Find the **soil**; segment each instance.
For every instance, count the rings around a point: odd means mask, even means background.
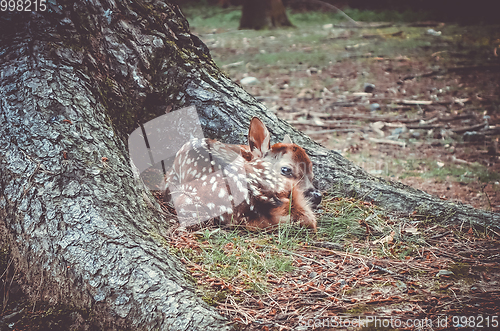
[[[479,65],[476,58],[467,59],[468,53],[460,52],[460,58],[453,58],[449,55],[445,60],[424,50],[408,50],[409,56],[397,55],[380,57],[368,52],[362,58],[355,56],[319,68],[304,63],[291,68],[270,65],[252,70],[227,69],[228,73],[233,80],[238,81],[247,76],[257,77],[259,84],[242,86],[272,111],[325,146],[338,151],[344,156],[373,174],[402,182],[440,197],[469,204],[475,207],[496,212],[500,211],[500,159],[498,148],[500,129],[500,59],[492,54],[482,54],[489,59],[487,65]],[[212,51],[215,58],[224,58],[239,51],[230,47],[219,47]],[[272,52],[264,41],[261,46],[254,41],[253,49]],[[452,53],[457,44],[449,43],[439,53]],[[374,84],[372,93],[365,93],[364,84]],[[409,162],[421,164],[415,170],[408,167]],[[381,122],[379,131],[372,127],[376,122]]]

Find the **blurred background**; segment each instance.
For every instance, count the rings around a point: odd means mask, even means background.
[[[492,1],[465,2],[418,0],[412,2],[388,0],[377,1],[357,0],[350,1],[288,0],[214,0],[210,1],[178,1],[189,22],[191,32],[201,38],[208,48],[216,64],[230,77],[279,116],[323,145],[338,152],[374,175],[402,182],[446,199],[464,202],[485,210],[500,211],[500,161],[498,149],[500,114],[500,29]]]

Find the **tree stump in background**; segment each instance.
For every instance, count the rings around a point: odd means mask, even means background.
[[[281,0],[244,0],[243,5],[239,29],[253,29],[257,30],[267,28],[274,28],[284,26],[293,26],[289,20],[286,14],[285,8]]]

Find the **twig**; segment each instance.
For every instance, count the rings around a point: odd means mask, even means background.
[[[354,20],[337,7],[329,3],[323,2],[325,1],[315,0],[293,0],[296,2],[306,2],[318,4],[334,10],[340,13],[352,23],[355,25],[359,25],[359,23]]]
[[[322,134],[320,135],[326,134],[340,132],[354,132],[360,129],[354,128],[350,128],[348,129],[335,129],[323,130],[319,130],[315,131],[315,130],[304,131],[302,132],[306,135],[315,135]]]
[[[388,139],[379,139],[371,137],[369,137],[368,140],[376,143],[387,144],[396,145],[400,146],[404,148],[406,147],[406,142],[390,140]]]
[[[483,70],[500,71],[500,66],[494,65],[485,65],[481,66],[474,66],[454,67],[441,70],[436,70],[428,72],[421,74],[409,75],[403,78],[402,80],[408,80],[416,78],[427,77],[435,75],[443,75],[447,73],[448,72],[461,72],[466,71]]]
[[[314,241],[310,242],[310,244],[316,247],[326,248],[332,250],[339,251],[343,251],[343,245],[337,243],[327,242],[317,242]]]

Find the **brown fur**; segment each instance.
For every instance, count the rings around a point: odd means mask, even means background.
[[[257,118],[252,118],[249,130],[248,145],[230,145],[207,139],[186,144],[179,152],[167,177],[167,184],[178,190],[174,201],[180,217],[195,217],[201,214],[207,219],[216,214],[220,208],[219,217],[223,223],[241,224],[252,230],[274,227],[283,222],[296,222],[305,227],[316,230],[316,219],[312,211],[310,199],[304,195],[313,191],[316,204],[321,197],[312,185],[313,174],[311,161],[303,149],[292,142],[289,137],[284,138],[287,143],[277,143],[270,147],[270,135],[264,124]],[[217,169],[228,171],[232,163],[239,158],[246,175],[246,180],[234,178],[241,178],[230,173],[224,178],[216,177]],[[202,160],[208,160],[207,154],[212,162],[207,166]],[[233,201],[243,201],[237,204]]]

